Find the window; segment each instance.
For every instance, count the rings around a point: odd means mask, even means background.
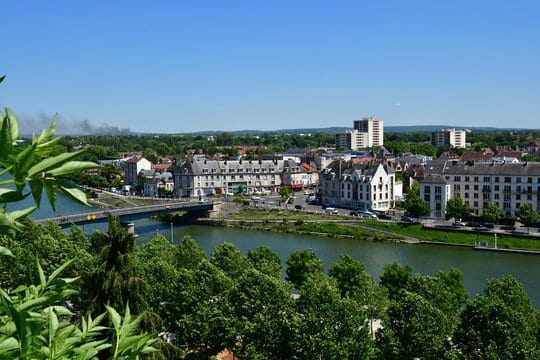
[[[465,190],[469,190],[469,184],[465,184]]]
[[[454,181],[461,181],[461,177],[459,176],[454,176]]]
[[[469,182],[470,181],[470,177],[469,176],[465,176],[465,182]]]
[[[474,207],[478,207],[478,201],[474,201],[473,205]]]
[[[479,177],[477,176],[474,177],[474,182],[479,182]]]
[[[495,185],[494,188],[495,191],[499,191],[500,190],[499,185]]]
[[[532,177],[528,177],[527,181],[528,183],[532,183]]]
[[[477,191],[479,190],[479,187],[476,183],[473,188],[476,192]]]
[[[495,178],[495,182],[498,183],[499,182],[499,178],[497,175]]]
[[[442,189],[441,186],[435,186],[435,192],[436,194],[440,194],[442,193]]]
[[[483,200],[490,200],[490,194],[488,193],[483,193]]]
[[[504,180],[505,183],[511,183],[511,177],[505,177]]]
[[[521,183],[521,177],[516,177],[516,183]]]
[[[474,199],[478,199],[479,198],[479,194],[478,193],[474,193],[473,196]]]
[[[484,176],[483,179],[484,182],[490,182],[490,177],[488,176]]]
[[[465,198],[469,198],[469,193],[465,193]]]
[[[454,191],[460,191],[460,184],[454,184]]]
[[[431,192],[430,187],[431,186],[425,186],[424,189],[425,194],[426,193],[430,193]]]

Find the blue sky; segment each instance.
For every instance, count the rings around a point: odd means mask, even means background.
[[[267,130],[311,127],[352,126],[352,121],[368,115],[383,119],[386,126],[413,125],[481,126],[540,128],[540,1],[411,0],[407,1],[257,1],[53,1],[11,1],[2,3],[0,74],[8,75],[0,87],[0,106],[10,108],[21,120],[23,131],[39,131],[57,112],[59,132],[95,131],[100,128],[127,129],[136,132],[157,132],[174,133],[208,130],[229,131],[246,129]]]

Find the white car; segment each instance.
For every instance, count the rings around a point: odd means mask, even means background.
[[[325,210],[325,213],[328,214],[338,214],[338,213],[337,209],[331,207],[327,207]]]

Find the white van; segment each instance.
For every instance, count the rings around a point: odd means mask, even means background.
[[[327,207],[325,210],[325,213],[328,214],[338,214],[338,213],[337,209],[331,207]]]

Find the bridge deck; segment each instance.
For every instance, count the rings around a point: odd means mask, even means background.
[[[90,223],[107,222],[110,216],[118,216],[121,222],[128,222],[163,214],[181,211],[186,211],[190,212],[199,211],[212,211],[214,207],[214,202],[192,202],[185,201],[181,202],[173,202],[154,205],[144,205],[125,208],[90,210],[87,212],[39,219],[35,219],[34,222],[43,224],[52,221],[63,227],[73,224],[81,225]]]

